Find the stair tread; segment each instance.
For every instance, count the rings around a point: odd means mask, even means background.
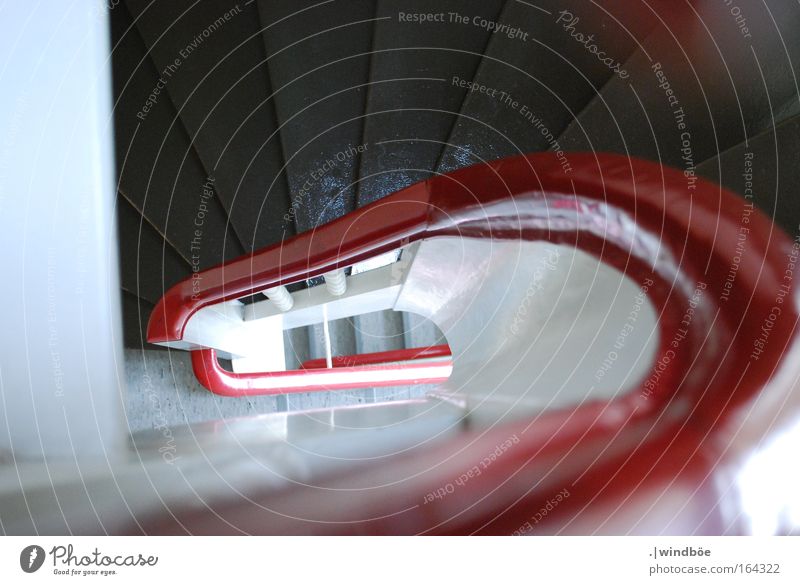
[[[800,61],[800,37],[793,33],[800,27],[800,8],[786,3],[770,7],[749,5],[744,9],[749,38],[741,31],[729,6],[724,3],[705,0],[697,3],[676,26],[659,27],[625,65],[631,76],[625,80],[612,79],[561,136],[562,147],[571,149],[609,151],[647,158],[687,169],[765,129],[774,123],[769,107],[785,106],[778,114],[786,117],[797,112],[796,89],[791,63]],[[778,34],[784,42],[774,42]]]
[[[443,145],[449,134],[467,90],[452,81],[460,79],[472,80],[491,33],[472,24],[472,19],[495,20],[505,0],[448,0],[436,3],[435,10],[442,15],[443,22],[412,22],[410,15],[431,13],[431,3],[424,0],[381,0],[377,7],[368,101],[365,122],[364,139],[368,147],[361,158],[358,204],[365,205],[429,176],[434,170]],[[466,18],[468,22],[456,21],[451,14]]]
[[[656,17],[642,5],[622,5],[611,2],[589,3],[569,3],[568,11],[561,0],[543,0],[533,3],[508,1],[499,19],[500,24],[522,31],[522,38],[501,34],[493,35],[473,81],[477,87],[486,87],[484,91],[472,91],[467,95],[449,141],[451,145],[444,150],[438,171],[445,172],[479,162],[553,147],[555,139],[577,113],[595,96],[598,89],[611,77],[624,75],[619,65],[624,62],[655,24]],[[605,52],[609,63],[604,63],[592,49],[593,45]]]
[[[718,183],[750,200],[794,239],[800,235],[800,199],[796,192],[796,185],[800,184],[800,166],[796,163],[800,157],[800,115],[796,115],[772,129],[766,131],[730,149],[718,156],[703,162],[697,168],[698,174]]]
[[[354,209],[359,152],[362,148],[362,120],[368,78],[374,8],[373,2],[365,0],[341,0],[324,3],[290,0],[259,0],[257,4],[264,27],[263,40],[267,52],[275,96],[275,107],[285,155],[288,181],[293,196],[290,212],[300,233],[327,222]]]
[[[146,339],[147,326],[150,314],[154,308],[154,305],[130,292],[123,289],[121,297],[122,320],[123,326],[123,344],[124,348],[137,349],[145,348],[150,349],[165,349],[160,347],[147,344]]]
[[[197,158],[172,102],[163,94],[159,94],[146,112],[148,97],[157,87],[159,75],[147,56],[147,50],[124,6],[111,12],[112,35],[115,48],[112,56],[114,69],[115,124],[117,167],[120,175],[119,188],[162,234],[166,235],[170,244],[187,260],[193,257],[192,242],[199,227],[194,224],[199,212],[207,174]],[[202,251],[198,259],[200,267],[205,268],[240,255],[243,251],[237,240],[226,230],[227,216],[213,196],[203,210]]]
[[[268,68],[259,34],[260,28],[258,13],[254,4],[238,3],[234,0],[215,0],[211,2],[126,0],[136,18],[136,24],[150,49],[151,56],[166,83],[165,90],[176,104],[204,166],[214,179],[219,198],[227,211],[232,227],[247,251],[275,243],[292,232],[291,223],[283,219],[289,200],[284,176],[281,172],[283,159],[274,116]]]
[[[163,238],[124,197],[117,197],[117,211],[119,230],[121,283],[123,288],[153,304],[157,303],[166,290],[191,275],[190,264],[182,258],[167,244]]]

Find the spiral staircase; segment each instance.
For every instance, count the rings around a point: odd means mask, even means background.
[[[223,397],[210,392],[196,380],[189,353],[148,343],[148,325],[160,300],[175,286],[219,265],[306,236],[415,184],[428,185],[433,202],[438,177],[455,177],[481,185],[474,164],[516,178],[520,160],[542,165],[544,175],[580,184],[590,166],[621,172],[616,154],[669,166],[687,190],[660,205],[680,209],[697,188],[712,193],[704,178],[742,196],[795,240],[800,232],[797,154],[800,150],[800,87],[798,83],[800,8],[788,2],[740,3],[714,0],[637,2],[552,0],[371,0],[209,0],[123,0],[110,9],[120,271],[126,384],[125,414],[134,452],[166,460],[175,453],[204,460],[182,471],[124,472],[86,487],[97,521],[63,513],[53,530],[177,533],[255,532],[300,533],[512,532],[518,521],[523,490],[502,445],[517,438],[496,430],[492,411],[464,421],[449,410],[457,402],[446,398],[430,417],[418,417],[425,397],[437,394],[433,385],[419,384],[268,396]],[[411,311],[376,311],[284,332],[285,362],[291,370],[318,358],[432,347],[451,341],[432,321]],[[471,466],[460,447],[445,447],[433,440],[488,427],[471,446],[497,454],[494,472],[509,475],[488,493],[470,491],[478,482],[460,475],[467,505],[432,490],[422,503],[406,499],[398,485],[435,467],[448,478]],[[695,507],[682,508],[663,525],[642,499],[628,506],[645,521],[620,513],[609,525],[597,517],[540,528],[546,532],[748,532],[742,520],[720,527],[711,511],[698,521]],[[713,487],[688,443],[653,445],[663,475],[690,473],[695,501]],[[332,412],[340,413],[350,435],[309,431],[303,442],[265,445],[263,439],[313,427]],[[458,288],[459,271],[448,271],[448,249],[428,246],[413,261],[431,274],[441,271]],[[411,427],[426,440],[406,444],[365,435],[374,424]],[[573,489],[572,502],[594,502],[593,490],[604,491],[607,476],[586,459],[586,487]],[[410,516],[383,517],[379,497],[355,492],[367,484],[381,487]],[[496,252],[486,253],[499,289],[523,284]],[[394,403],[407,410],[377,423],[360,419],[358,407]],[[363,461],[387,456],[380,450],[408,455],[386,473],[372,470]],[[275,463],[266,479],[224,450],[234,446],[246,460]],[[653,185],[653,167],[638,162],[630,168],[636,184]],[[130,513],[102,516],[119,502],[101,495],[103,488],[122,494]],[[292,294],[323,286],[323,278],[315,275],[287,285]],[[343,455],[359,461],[358,482],[336,466]],[[329,500],[299,495],[310,484],[338,493]],[[559,421],[546,419],[540,431],[548,465],[547,432],[557,436]],[[265,301],[262,289],[237,301],[249,306]],[[460,384],[493,384],[494,370]],[[477,512],[483,503],[498,515],[487,522]],[[634,462],[613,483],[638,476]],[[559,491],[547,482],[535,501]],[[201,477],[186,496],[186,474]],[[365,519],[349,521],[363,502]],[[547,251],[510,248],[517,256]],[[576,440],[591,453],[592,436]],[[468,358],[480,362],[480,352],[470,346]],[[536,153],[542,158],[501,160]],[[441,198],[444,213],[455,196]],[[572,265],[590,271],[581,257]],[[220,499],[207,508],[208,494]],[[79,493],[77,509],[88,504]],[[774,531],[796,531],[787,524]]]
[[[710,178],[744,194],[742,174],[748,152],[758,181],[774,181],[775,143],[787,157],[800,107],[792,60],[799,47],[791,29],[800,17],[796,8],[782,5],[737,10],[718,2],[673,3],[467,2],[328,2],[149,2],[129,0],[111,11],[119,181],[118,199],[126,353],[132,396],[128,411],[133,430],[227,416],[420,397],[426,386],[245,399],[237,404],[208,395],[194,382],[185,353],[159,354],[146,341],[146,325],[155,304],[169,287],[201,270],[312,229],[429,176],[516,154],[548,150],[614,152],[649,159]],[[441,332],[412,315],[386,311],[333,322],[330,327],[331,351],[338,356],[440,344]],[[796,199],[756,184],[756,203],[790,233],[797,232]],[[285,341],[289,368],[324,353],[322,326],[293,330]],[[141,374],[150,370],[163,410],[156,421],[141,398]]]

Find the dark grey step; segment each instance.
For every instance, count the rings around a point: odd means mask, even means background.
[[[255,4],[232,0],[215,0],[200,2],[189,0],[126,0],[165,84],[165,90],[175,103],[206,169],[215,180],[215,185],[221,201],[227,210],[234,230],[247,250],[271,244],[292,233],[291,223],[285,219],[289,199],[284,177],[281,172],[283,161],[274,115],[268,69],[259,32],[261,28]]]
[[[119,230],[121,287],[154,305],[170,287],[191,275],[191,265],[179,255],[124,197],[117,197],[117,211]]]
[[[473,19],[495,21],[505,0],[445,0],[432,5],[424,0],[379,0],[377,9],[369,91],[363,139],[369,148],[362,154],[358,199],[358,205],[364,205],[429,176],[434,170],[444,142],[450,133],[467,90],[454,83],[454,79],[472,80],[491,33],[472,24]],[[442,14],[443,21],[410,22],[410,15],[434,12]],[[467,19],[467,23],[449,17],[451,13]]]
[[[125,348],[138,349],[163,349],[158,346],[149,345],[146,341],[146,335],[147,327],[150,315],[154,307],[154,305],[130,292],[123,290],[121,292],[121,303],[123,326],[123,345]]]
[[[172,102],[165,93],[160,94],[148,111],[144,112],[149,97],[158,84],[159,75],[147,55],[146,49],[124,5],[120,5],[110,13],[114,48],[112,56],[114,71],[115,123],[117,166],[120,177],[120,189],[185,259],[190,260],[195,253],[201,267],[207,267],[241,254],[243,250],[236,239],[226,230],[227,216],[215,197],[205,198],[203,188],[207,174],[196,155]],[[197,229],[202,229],[200,248],[196,245]],[[202,226],[194,225],[197,220]]]
[[[624,62],[655,24],[656,18],[645,5],[619,2],[586,2],[555,0],[542,0],[534,2],[508,1],[499,19],[509,34],[493,34],[471,87],[479,89],[468,93],[438,169],[445,172],[485,160],[552,148],[557,136],[613,75],[625,75],[618,65]],[[592,47],[607,54],[608,63],[603,63]],[[587,35],[594,35],[587,43]]]
[[[362,122],[368,77],[374,10],[374,3],[366,0],[341,0],[325,3],[291,0],[257,0],[264,28],[263,39],[266,48],[275,96],[275,104],[286,160],[288,179],[292,194],[291,213],[299,232],[325,223],[354,209],[358,163],[362,144]]]
[[[800,195],[797,190],[800,180],[800,116],[795,116],[774,128],[728,150],[720,155],[701,163],[696,170],[699,174],[736,192],[751,201],[790,235],[794,239],[800,235]]]
[[[681,17],[677,6],[666,9],[672,24],[667,28],[660,26],[624,66],[630,73],[629,80],[612,79],[597,97],[570,126],[561,138],[562,147],[577,150],[613,151],[656,160],[691,171],[696,164],[766,129],[774,123],[770,109],[782,118],[798,111],[796,80],[791,65],[800,61],[800,6],[790,3],[748,4],[740,9],[748,30],[741,29],[728,4],[714,0],[702,0]]]

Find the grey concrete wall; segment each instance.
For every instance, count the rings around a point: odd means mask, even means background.
[[[370,402],[401,400],[423,396],[430,386],[408,386],[374,389],[365,389],[293,394],[293,395],[228,398],[215,395],[204,388],[197,382],[192,370],[189,352],[179,351],[136,350],[126,349],[125,354],[125,369],[127,381],[126,414],[130,432],[168,427],[191,423],[286,411],[303,410],[362,404]]]
[[[189,423],[267,413],[285,410],[285,402],[281,405],[280,397],[268,396],[248,398],[228,398],[215,395],[204,388],[197,382],[192,370],[189,352],[179,351],[135,350],[127,349],[125,353],[125,367],[127,382],[126,415],[131,432]]]

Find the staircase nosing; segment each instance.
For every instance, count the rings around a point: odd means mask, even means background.
[[[272,117],[276,125],[276,131],[279,133],[277,143],[281,158],[280,163],[280,177],[276,177],[273,182],[282,180],[286,188],[286,192],[288,196],[290,205],[286,212],[290,211],[292,199],[291,185],[289,183],[287,173],[287,161],[285,144],[283,138],[283,133],[279,122],[275,96],[275,92],[272,69],[270,65],[270,57],[264,35],[269,26],[265,27],[261,17],[261,10],[256,7],[256,12],[258,20],[259,35],[261,40],[260,46],[262,48],[267,79],[269,86],[267,99],[270,103],[270,109]],[[290,223],[293,228],[293,235],[297,234],[296,218]]]
[[[368,77],[362,109],[363,113],[361,123],[361,144],[366,144],[367,117],[371,100],[373,86],[372,81],[375,77],[374,73],[375,63],[374,55],[375,51],[376,29],[378,25],[378,8],[381,2],[375,2],[373,14],[373,25],[371,29],[371,33],[369,57]],[[355,167],[355,195],[354,200],[355,208],[361,207],[361,188],[362,168],[363,156],[358,152]]]
[[[432,170],[435,173],[440,168],[445,151],[450,144],[454,132],[463,111],[470,92],[465,92],[457,111],[453,112],[453,119],[449,130],[444,141],[440,146],[439,152]],[[472,74],[471,79],[474,82],[485,61],[485,57],[495,35],[491,34],[488,37],[479,59]],[[499,10],[494,21],[499,23],[510,2],[516,1],[514,0],[505,0]]]
[[[733,151],[743,146],[747,146],[751,142],[770,135],[776,135],[782,127],[791,124],[800,123],[800,112],[781,121],[776,125],[761,131],[717,153],[698,162],[695,167],[699,169],[702,166],[707,164],[716,159],[720,159],[728,153]]]
[[[191,269],[192,265],[191,260],[185,257],[167,235],[164,234],[143,212],[122,189],[121,187],[118,187],[117,192],[124,200],[128,204],[137,212],[144,222],[153,229],[170,248],[174,251],[178,258],[179,258],[185,262],[187,267]]]
[[[598,88],[594,96],[576,112],[572,119],[559,133],[555,138],[557,143],[562,140],[567,131],[569,131],[588,110],[594,104],[596,100],[610,84],[614,82],[615,77],[612,75]],[[637,41],[637,47],[628,55],[623,64],[627,68],[631,61],[640,51],[647,55],[649,55],[643,46],[651,36],[655,34],[657,25],[654,25],[653,29],[646,35],[642,42]]]
[[[178,106],[168,85],[165,94],[175,113],[175,119],[170,127],[165,132],[164,141],[175,124],[175,120],[179,121],[180,127],[191,148],[193,154],[205,173],[206,177],[214,176],[201,156],[196,143],[188,127],[181,114],[183,108]],[[140,18],[134,18],[126,2],[121,2],[132,21],[132,26],[128,28],[134,28],[146,51],[145,56],[154,70],[158,74],[159,69],[152,55],[152,48],[145,39],[137,23]],[[226,206],[220,201],[220,207],[224,215],[225,224],[231,227],[230,232],[242,251],[246,253],[248,249],[230,218],[230,214]],[[182,14],[184,14],[201,1],[198,0]],[[163,32],[161,37],[169,30],[170,26]],[[141,65],[142,61],[137,66],[137,70]]]

